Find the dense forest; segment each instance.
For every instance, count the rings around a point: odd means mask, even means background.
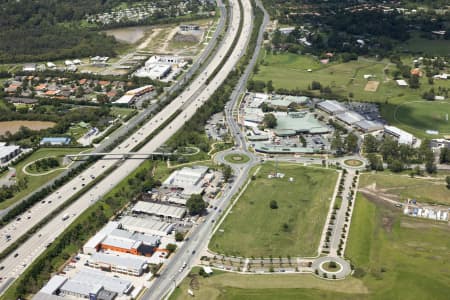
[[[169,5],[186,5],[186,9],[190,11],[197,11],[201,1],[179,0],[155,0],[151,1],[135,0],[23,0],[19,1],[13,0],[2,0],[0,4],[0,63],[32,61],[45,61],[58,59],[84,57],[97,55],[106,56],[114,56],[117,44],[113,37],[109,37],[99,32],[100,29],[104,29],[101,24],[94,24],[86,22],[86,17],[112,11],[119,6],[129,7],[137,3],[148,3],[163,8]],[[125,23],[116,25],[127,25],[154,23],[156,18],[160,21],[169,17],[167,14],[159,12],[156,16],[151,16],[146,20],[142,20],[138,23],[133,23],[131,19]],[[178,10],[176,16],[182,15]]]
[[[79,21],[88,13],[95,13],[114,6],[124,0],[23,0],[19,1],[7,0],[0,3],[0,46],[0,62],[12,62],[34,60],[46,60],[70,57],[79,57],[93,55],[103,55],[110,56],[114,55],[115,40],[109,37],[79,26],[71,26],[71,22]]]
[[[450,27],[448,21],[448,15],[434,10],[416,9],[422,5],[430,9],[428,1],[401,1],[397,2],[373,1],[360,2],[351,0],[343,1],[332,0],[328,1],[294,0],[283,1],[279,0],[264,1],[272,16],[282,24],[294,26],[295,30],[287,34],[275,32],[272,41],[276,48],[296,53],[300,51],[307,51],[319,55],[326,52],[346,53],[349,60],[358,55],[372,54],[370,55],[388,56],[394,48],[412,37],[412,33],[426,39],[450,39]],[[440,31],[445,32],[440,36],[433,33]]]

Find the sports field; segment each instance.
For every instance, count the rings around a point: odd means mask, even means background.
[[[387,173],[369,174],[365,174],[361,175],[359,185],[361,188],[370,185],[376,184],[376,188],[382,192],[396,196],[398,196],[400,201],[404,201],[408,198],[412,198],[418,200],[419,202],[436,203],[446,205],[450,205],[450,190],[446,188],[445,178],[426,179],[416,178],[411,178],[407,176],[395,175],[385,172]]]
[[[441,224],[431,221],[403,216],[400,212],[391,210],[381,205],[370,202],[360,195],[358,195],[352,221],[346,255],[356,267],[366,273],[361,279],[371,292],[370,299],[447,299],[450,288],[450,241],[449,237],[450,229],[447,224]]]
[[[258,174],[245,191],[210,242],[209,246],[212,251],[232,255],[250,257],[289,256],[317,256],[317,250],[330,202],[337,178],[337,171],[307,167],[291,164],[280,164],[277,172],[285,174],[284,178],[277,178],[269,179],[268,175],[275,171],[275,166],[271,162],[262,165]],[[276,201],[278,208],[271,208],[270,201]]]
[[[450,134],[450,101],[412,101],[398,105],[394,114],[394,119],[405,129],[411,132],[415,132],[419,131],[419,133],[425,134],[426,130],[433,130],[446,135]]]

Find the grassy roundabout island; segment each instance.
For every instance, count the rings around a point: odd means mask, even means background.
[[[321,268],[325,270],[325,271],[332,272],[337,272],[341,270],[342,268],[338,263],[331,261],[330,262],[326,262],[321,265]]]
[[[363,165],[363,162],[361,160],[355,159],[348,159],[344,161],[344,164],[350,167],[359,167]]]
[[[283,178],[269,178],[275,171],[275,165],[271,163],[265,163],[251,182],[210,242],[209,247],[214,252],[247,257],[292,256],[317,256],[317,250],[332,195],[338,175],[336,171],[319,168],[304,167],[294,164],[280,164],[276,171],[285,175]]]
[[[248,162],[250,159],[247,155],[234,153],[233,154],[229,154],[225,156],[225,160],[230,163],[237,164],[242,164]]]

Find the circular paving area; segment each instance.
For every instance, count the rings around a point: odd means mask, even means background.
[[[318,258],[313,262],[312,267],[316,275],[322,278],[335,279],[342,279],[351,274],[351,268],[349,263],[345,260],[339,257],[332,257],[326,256],[328,257],[322,257]]]

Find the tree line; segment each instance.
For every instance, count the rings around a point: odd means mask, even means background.
[[[409,168],[413,164],[425,164],[425,170],[429,173],[435,173],[437,170],[434,154],[430,148],[430,140],[423,140],[419,148],[415,148],[406,144],[401,144],[393,138],[385,137],[381,142],[371,135],[367,135],[364,139],[363,146],[363,151],[367,154],[367,158],[369,162],[368,167],[372,170],[380,171],[384,170],[383,163],[386,163],[389,170],[393,172],[400,172]],[[416,168],[413,170],[420,174],[420,168]]]

